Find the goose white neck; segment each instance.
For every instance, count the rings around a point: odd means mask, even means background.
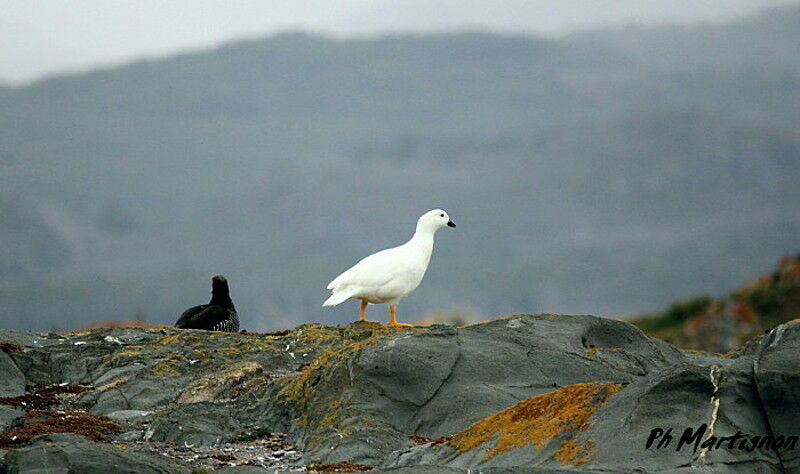
[[[430,253],[433,249],[433,236],[437,231],[422,230],[418,229],[417,230],[408,242],[408,244],[426,250]]]
[[[437,223],[433,223],[429,221],[423,220],[425,219],[420,219],[416,226],[415,236],[423,234],[429,235],[432,237],[440,227]]]

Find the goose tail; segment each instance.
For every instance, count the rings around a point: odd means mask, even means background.
[[[351,297],[355,292],[351,289],[347,289],[338,291],[334,289],[332,295],[321,305],[324,307],[335,306],[343,302]]]

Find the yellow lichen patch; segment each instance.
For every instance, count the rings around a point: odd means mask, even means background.
[[[178,376],[182,374],[178,369],[181,365],[176,361],[186,359],[182,354],[171,354],[150,369],[154,373],[161,376]]]
[[[279,393],[287,400],[297,400],[303,397],[307,398],[313,395],[313,388],[322,376],[324,371],[328,368],[358,352],[367,345],[374,346],[383,338],[405,333],[409,328],[391,328],[375,322],[353,323],[342,327],[325,326],[318,324],[307,324],[302,326],[294,333],[296,344],[300,347],[308,345],[323,345],[329,347],[303,371],[283,386]],[[416,327],[410,329],[416,331]]]
[[[295,377],[290,380],[280,389],[279,394],[288,400],[292,401],[297,400],[304,396],[309,396],[313,387],[322,375],[324,369],[333,365],[337,362],[344,359],[348,356],[359,351],[365,345],[367,340],[347,345],[338,350],[328,349],[324,352],[315,360],[311,364],[308,368]]]
[[[291,334],[300,345],[308,344],[315,345],[327,343],[332,343],[335,345],[347,344],[356,341],[387,335],[392,335],[402,333],[408,330],[421,330],[421,328],[396,328],[385,326],[378,322],[369,321],[367,322],[358,322],[342,326],[326,326],[319,324],[304,324]]]
[[[176,369],[177,363],[173,360],[164,360],[151,368],[151,371],[156,374],[162,376],[178,376],[182,374]]]
[[[164,336],[160,338],[156,341],[156,344],[165,345],[171,344],[179,340],[184,333],[175,333],[175,334]]]
[[[317,427],[333,433],[340,438],[352,435],[352,432],[346,429],[344,425],[345,417],[343,412],[347,405],[342,400],[336,399],[324,405],[323,405],[319,411],[324,412],[324,416],[315,423]],[[300,418],[292,421],[303,426],[309,426],[309,416],[306,414]],[[308,445],[316,445],[324,440],[326,436],[315,436],[310,439]]]
[[[223,352],[229,357],[233,357],[237,355],[241,352],[237,347],[226,347],[219,349]]]
[[[230,356],[234,356],[242,353],[255,352],[276,352],[278,348],[275,342],[276,338],[275,336],[252,336],[248,335],[236,338],[232,346],[222,349]]]
[[[327,412],[319,422],[319,426],[322,427],[332,428],[337,430],[341,430],[341,426],[343,419],[341,412],[342,403],[341,400],[335,400],[330,403],[323,406],[324,410]]]
[[[497,435],[497,439],[494,447],[489,447],[484,462],[498,454],[531,444],[539,451],[555,439],[567,435],[575,442],[572,444],[563,442],[555,455],[560,463],[573,463],[588,460],[592,447],[589,442],[578,444],[574,439],[575,434],[587,430],[590,424],[589,418],[607,399],[622,388],[620,384],[606,384],[591,382],[566,386],[554,391],[529,398],[493,415],[479,421],[453,436],[450,442],[460,454],[488,444]]]
[[[101,386],[97,388],[97,392],[98,391],[102,393],[112,388],[114,388],[125,383],[129,381],[129,377],[119,377],[106,384]]]
[[[117,352],[118,355],[135,356],[137,356],[141,354],[141,350],[142,350],[141,346],[132,346],[130,347],[125,349]]]
[[[295,415],[293,422],[304,427],[345,436],[350,433],[344,421],[353,417],[347,398],[339,389],[331,390],[330,382],[334,380],[337,387],[342,385],[335,379],[348,376],[344,364],[366,347],[374,346],[383,341],[411,332],[418,332],[417,328],[390,328],[375,322],[359,322],[339,327],[324,326],[317,324],[306,324],[291,333],[287,341],[290,345],[287,349],[301,354],[305,348],[327,347],[324,351],[306,366],[304,366],[295,377],[283,377],[275,380],[280,386],[278,394],[282,400],[289,403]],[[315,437],[308,440],[310,446],[321,440],[325,437]]]

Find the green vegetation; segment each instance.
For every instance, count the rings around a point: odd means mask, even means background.
[[[772,274],[759,277],[727,297],[714,299],[707,296],[699,297],[673,304],[665,312],[641,317],[632,322],[649,335],[666,340],[682,348],[718,352],[725,352],[735,349],[749,339],[788,321],[797,318],[800,313],[800,255],[781,259],[776,269]]]
[[[756,288],[746,293],[742,298],[743,302],[752,307],[754,311],[761,315],[767,325],[776,325],[786,321],[800,316],[800,286],[796,282],[780,281],[773,284]]]
[[[712,297],[705,295],[674,303],[668,307],[666,311],[650,316],[646,316],[635,321],[636,325],[646,332],[655,334],[662,331],[668,331],[680,328],[692,317],[700,314],[707,310],[712,302]]]

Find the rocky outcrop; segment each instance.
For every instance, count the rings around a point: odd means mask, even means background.
[[[4,459],[5,468],[11,473],[39,472],[97,474],[106,474],[110,472],[123,472],[149,474],[189,474],[191,469],[164,462],[156,456],[132,452],[105,444],[96,443],[82,436],[74,434],[50,434],[34,438],[28,445],[8,452]]]
[[[671,470],[791,472],[800,469],[800,448],[787,446],[800,432],[800,367],[797,363],[800,324],[785,324],[728,356],[686,352],[646,335],[628,323],[589,316],[517,315],[465,327],[439,326],[391,330],[376,323],[355,323],[340,327],[307,324],[290,331],[267,334],[238,334],[168,329],[109,328],[62,335],[0,331],[0,339],[21,347],[2,351],[14,367],[3,373],[22,378],[27,399],[19,389],[0,401],[0,427],[8,433],[54,414],[34,412],[20,400],[36,401],[38,411],[69,410],[112,421],[118,428],[107,435],[112,445],[75,436],[45,434],[22,442],[8,441],[0,469],[17,472],[42,445],[70,453],[96,450],[94,458],[141,463],[130,472],[148,472],[151,452],[160,450],[163,471],[201,467],[213,469],[239,464],[269,468],[300,469],[304,466],[366,466],[398,472],[459,472],[469,469],[495,473],[510,470],[625,472]],[[48,399],[36,393],[60,383],[73,388]],[[679,439],[699,433],[687,443]]]

